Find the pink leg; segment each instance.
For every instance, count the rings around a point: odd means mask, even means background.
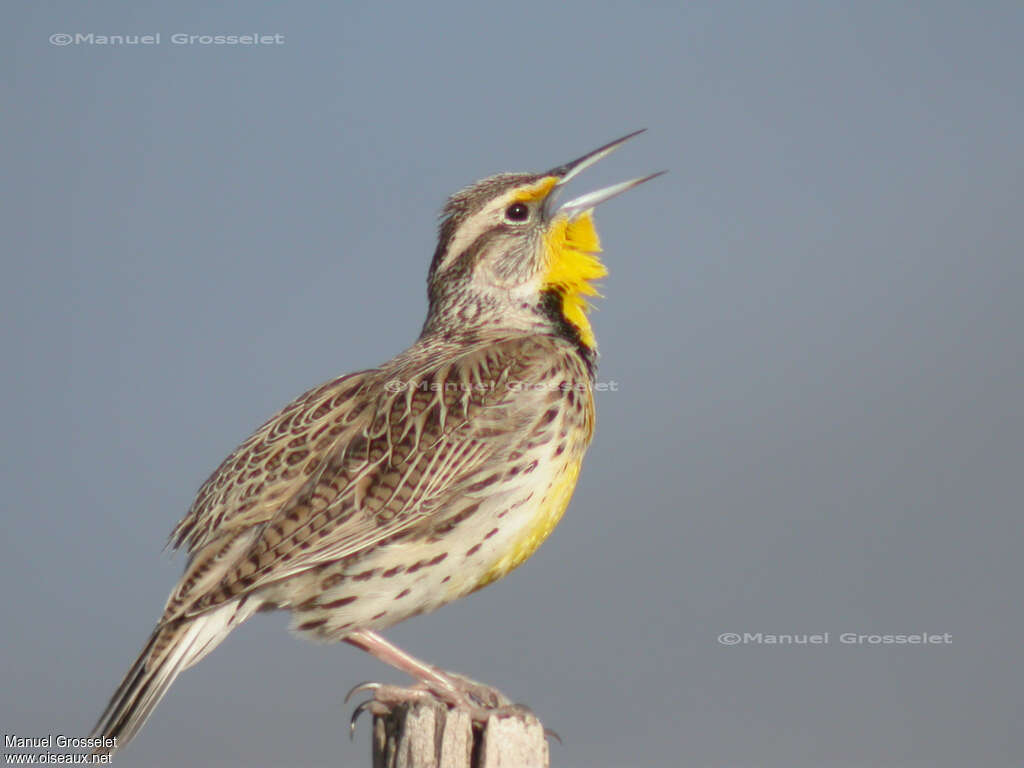
[[[514,704],[498,690],[456,674],[442,670],[414,657],[396,646],[377,633],[369,630],[358,630],[347,635],[343,640],[419,680],[422,685],[408,688],[372,683],[359,685],[349,692],[349,696],[359,691],[373,691],[373,701],[388,708],[397,704],[433,696],[453,706],[468,710],[472,719],[479,723],[485,723],[491,715],[509,714],[522,711],[522,707]],[[362,705],[355,711],[355,719],[366,705]]]
[[[375,632],[367,630],[358,630],[345,637],[345,641],[369,653],[385,663],[406,673],[430,687],[457,697],[460,692],[457,686],[451,678],[443,674],[436,668],[407,653]]]

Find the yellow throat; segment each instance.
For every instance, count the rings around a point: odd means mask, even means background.
[[[583,344],[592,349],[596,347],[596,342],[587,314],[592,307],[585,297],[600,295],[592,282],[607,276],[607,269],[598,256],[601,250],[600,241],[594,225],[591,210],[570,219],[563,215],[556,217],[545,234],[545,244],[548,252],[547,268],[543,277],[543,290],[554,290],[561,296],[563,317],[578,331]]]
[[[548,227],[544,237],[546,268],[542,278],[542,291],[555,291],[561,298],[561,309],[563,317],[578,333],[583,344],[593,350],[596,346],[596,341],[587,314],[592,307],[585,297],[600,295],[592,282],[607,276],[607,269],[598,256],[601,250],[600,241],[593,222],[592,211],[587,210],[570,219],[564,214],[557,214]],[[530,202],[546,198],[559,182],[557,177],[549,176],[520,192],[515,198],[522,202]]]

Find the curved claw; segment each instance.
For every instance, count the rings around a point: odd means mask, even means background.
[[[361,703],[355,707],[352,715],[350,719],[350,740],[354,740],[357,723],[360,716],[372,705],[373,700],[371,699]]]
[[[560,735],[554,730],[545,726],[543,730],[546,737],[553,739],[561,746],[565,745]],[[520,702],[516,702],[513,706],[535,717],[537,716],[530,707]]]
[[[358,723],[360,715],[370,709],[370,706],[373,702],[373,698],[369,698],[363,702],[352,711],[352,716],[348,722],[348,737],[350,741],[355,741],[355,725]]]
[[[560,746],[564,746],[564,742],[558,733],[552,729],[545,727],[544,729],[544,733],[546,737],[552,738],[557,741]]]
[[[351,688],[346,694],[344,698],[344,703],[347,704],[355,694],[363,692],[373,692],[379,689],[382,685],[381,683],[366,681],[364,681]]]

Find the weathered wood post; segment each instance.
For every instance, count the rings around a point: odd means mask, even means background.
[[[467,712],[458,708],[452,709],[438,701],[424,700],[395,706],[389,714],[374,715],[372,755],[374,768],[549,768],[549,752],[544,728],[538,719],[530,713],[492,716],[482,730],[474,730]]]

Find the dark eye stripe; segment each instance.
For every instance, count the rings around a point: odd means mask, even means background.
[[[499,226],[487,230],[482,233],[467,247],[459,254],[454,255],[449,266],[446,271],[456,270],[460,272],[467,273],[474,269],[482,254],[491,240],[506,231],[505,227]]]

